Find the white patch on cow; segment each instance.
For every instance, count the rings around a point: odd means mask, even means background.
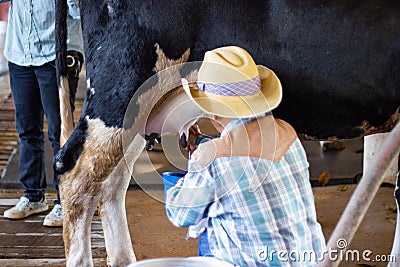
[[[109,144],[110,140],[112,140],[114,136],[115,137],[118,132],[122,131],[122,129],[121,128],[111,127],[107,127],[103,121],[99,119],[90,119],[87,115],[86,118],[89,128],[89,133],[88,142],[90,143],[93,141],[94,144],[99,145],[106,149]]]
[[[109,14],[111,14],[115,12],[114,7],[109,4],[107,6]]]
[[[63,168],[63,163],[59,161],[57,161],[56,164],[56,168],[59,169]]]
[[[95,90],[92,86],[91,88],[91,82],[90,78],[88,78],[86,84],[88,85],[86,87],[89,91],[90,89],[91,94],[94,95],[95,94]]]

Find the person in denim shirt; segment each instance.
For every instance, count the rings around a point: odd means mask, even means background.
[[[43,125],[45,115],[48,122],[48,137],[55,155],[60,148],[60,130],[61,126],[58,89],[55,64],[56,51],[55,28],[55,0],[20,0],[11,1],[4,54],[8,62],[11,89],[16,113],[16,128],[19,136],[20,146],[20,180],[24,188],[24,194],[16,206],[4,212],[4,218],[21,219],[33,214],[49,210],[45,195],[46,185],[45,162],[45,155]],[[83,61],[83,45],[78,4],[75,0],[71,0],[67,2],[69,7],[68,24],[69,29],[68,44],[68,55],[71,97],[70,102],[74,104],[79,75]],[[62,226],[62,218],[59,194],[57,194],[53,209],[45,218],[44,225],[51,226]],[[53,182],[58,193],[58,178],[54,175]]]

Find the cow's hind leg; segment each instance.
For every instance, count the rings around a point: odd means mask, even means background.
[[[100,198],[103,195],[101,191],[105,189],[103,186],[107,179],[114,170],[123,155],[122,142],[123,129],[108,127],[99,119],[92,119],[86,118],[88,126],[86,139],[79,157],[73,169],[59,176],[60,180],[60,193],[63,210],[64,241],[67,261],[67,266],[92,266],[91,239],[90,231],[93,216]],[[58,160],[56,164],[62,165],[65,160]],[[64,155],[69,151],[67,150]]]
[[[102,220],[109,265],[114,266],[125,266],[130,263],[136,261],[135,255],[133,251],[127,221],[125,205],[125,198],[134,164],[146,145],[145,141],[141,136],[136,135],[131,142],[126,143],[123,156],[106,181],[103,182],[102,189],[102,193],[100,201],[100,213]],[[131,140],[128,136],[127,140]]]
[[[79,179],[80,180],[68,181],[64,181],[59,189],[62,196],[63,228],[66,257],[66,266],[93,266],[91,248],[91,226],[93,215],[97,207],[99,199],[99,189],[101,185],[100,183],[88,183]]]
[[[126,266],[136,260],[132,245],[127,222],[125,203],[125,198],[131,176],[125,163],[125,159],[123,157],[105,182],[103,182],[99,209],[103,227],[107,252],[107,260],[109,266]]]

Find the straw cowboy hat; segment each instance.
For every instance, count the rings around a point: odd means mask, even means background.
[[[206,52],[204,59],[198,73],[197,88],[189,87],[188,81],[182,78],[182,83],[185,90],[191,99],[193,99],[198,106],[207,113],[222,117],[233,118],[241,118],[254,117],[269,112],[278,106],[282,98],[282,89],[280,81],[273,71],[261,65],[257,66],[249,53],[245,50],[236,46],[228,46],[219,48]]]

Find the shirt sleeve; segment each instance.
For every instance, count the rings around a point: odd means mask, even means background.
[[[178,227],[185,227],[196,224],[203,218],[207,217],[208,206],[214,201],[215,191],[215,186],[211,175],[207,167],[203,167],[195,160],[193,159],[189,161],[188,167],[189,169],[185,177],[178,181],[177,185],[167,191],[166,206],[167,215],[172,224]]]

